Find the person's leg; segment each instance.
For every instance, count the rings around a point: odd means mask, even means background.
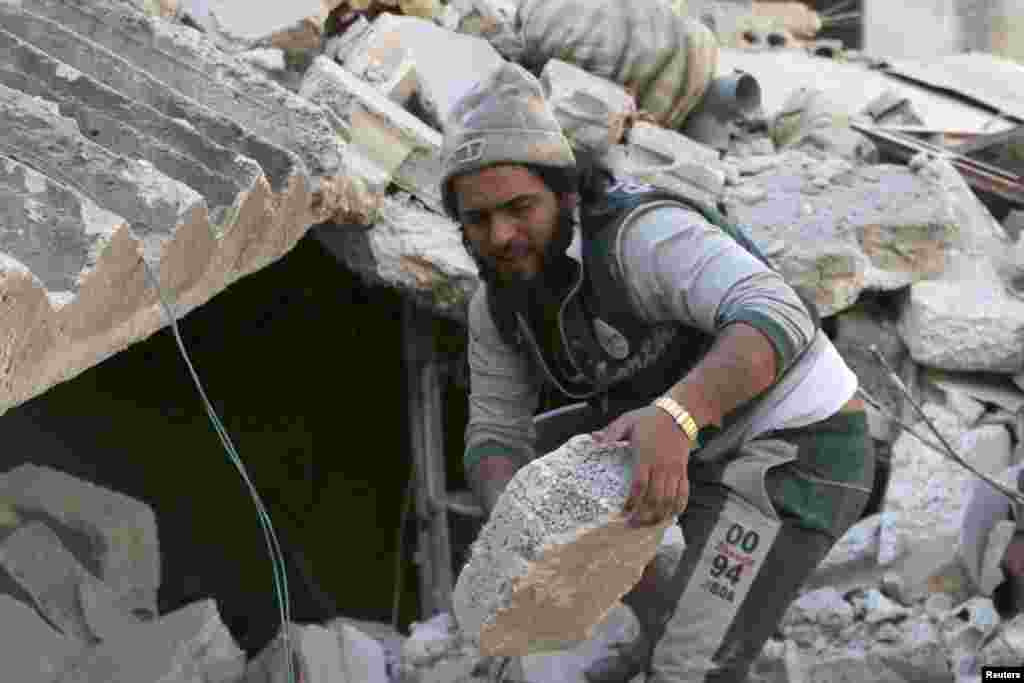
[[[757,452],[773,442],[755,442],[744,448],[751,454],[735,461],[745,469],[743,477],[703,476],[699,470],[692,475],[691,501],[680,521],[688,545],[665,597],[679,596],[662,632],[657,634],[647,683],[665,683],[742,681],[799,590],[836,541],[857,520],[869,498],[874,477],[874,459],[863,415],[839,415],[773,443],[793,448],[799,459],[782,465],[757,464]]]

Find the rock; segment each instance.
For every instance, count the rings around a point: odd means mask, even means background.
[[[934,385],[947,393],[957,392],[965,394],[983,403],[1001,408],[1011,413],[1018,413],[1024,406],[1024,391],[1004,375],[984,373],[949,372],[934,368],[925,368],[921,374],[921,381]]]
[[[394,41],[382,41],[379,34],[368,28],[357,35],[362,39],[354,41],[350,47],[345,50],[343,59],[336,58],[347,70],[375,87],[389,99],[399,106],[405,106],[419,89],[419,81],[414,60],[411,51]],[[346,36],[354,29],[350,27]]]
[[[480,652],[468,642],[449,613],[439,613],[426,622],[411,624],[410,637],[403,643],[399,669],[399,680],[405,683],[470,683],[477,680],[477,674],[483,669],[489,669],[494,662],[481,658]],[[480,674],[481,683],[487,680]]]
[[[550,106],[564,133],[574,147],[582,148],[599,157],[613,145],[621,141],[631,116],[637,111],[633,97],[617,84],[591,74],[575,65],[556,59],[550,59],[541,73],[540,80]]]
[[[217,27],[229,38],[250,43],[270,43],[275,47],[304,49],[318,47],[326,15],[320,16],[324,8],[320,0],[301,0],[297,2],[268,6],[266,11],[253,12],[251,6],[237,0],[209,0],[209,13],[215,17]]]
[[[863,135],[851,129],[849,125],[851,112],[846,111],[840,103],[819,90],[803,88],[794,91],[785,103],[773,122],[772,139],[780,150],[799,146],[815,148],[831,156],[835,156],[854,161],[873,163],[878,162],[878,151],[874,144]]]
[[[145,681],[181,680],[188,681],[213,679],[221,683],[240,678],[245,668],[245,656],[221,621],[213,600],[203,600],[166,615],[155,621],[138,625],[88,649],[76,657],[60,679],[60,683],[93,683],[100,680],[109,683],[138,683]]]
[[[375,45],[399,45],[410,53],[418,75],[421,102],[426,108],[431,120],[427,122],[438,129],[446,121],[449,111],[459,97],[471,86],[485,78],[504,61],[490,44],[480,38],[451,32],[429,21],[415,17],[386,13],[378,16],[373,22],[365,44],[369,50]],[[438,49],[438,45],[445,45],[443,50]]]
[[[48,625],[29,607],[8,595],[0,595],[0,623],[4,623],[4,638],[0,639],[0,661],[3,661],[4,679],[21,683],[52,683],[64,668],[67,661],[79,653],[82,647],[75,639],[63,636]]]
[[[873,560],[877,557],[879,550],[879,543],[882,515],[876,514],[861,520],[851,527],[836,543],[816,570],[816,574],[829,572],[838,568],[859,564]]]
[[[602,622],[596,626],[590,638],[573,649],[561,652],[526,655],[520,658],[524,681],[548,681],[562,683],[588,683],[583,673],[591,664],[604,657],[613,656],[619,646],[631,643],[639,636],[640,625],[636,617],[628,607],[622,604],[616,604]]]
[[[503,493],[473,548],[471,557],[459,577],[453,598],[459,626],[473,642],[479,642],[482,655],[520,655],[567,648],[588,638],[613,605],[638,581],[671,520],[651,527],[630,528],[620,511],[628,496],[632,454],[625,445],[598,446],[589,435],[579,435],[560,448],[522,467]]]
[[[329,622],[324,626],[338,634],[349,656],[361,655],[365,661],[373,661],[383,657],[384,670],[390,680],[398,676],[402,650],[406,637],[394,630],[389,624],[339,617]],[[377,667],[369,672],[381,670]],[[373,643],[367,642],[368,637]]]
[[[242,53],[240,57],[246,61],[267,71],[285,71],[287,67],[284,50],[280,48],[259,48]]]
[[[788,679],[791,683],[844,683],[848,682],[897,683],[909,683],[896,673],[884,663],[876,653],[839,655],[826,658],[822,658],[814,653],[794,652],[787,661],[786,671]]]
[[[1014,242],[1018,242],[1022,231],[1024,228],[1024,210],[1011,210],[1003,221],[1002,225],[1007,234]]]
[[[1004,624],[994,636],[990,642],[986,643],[981,654],[981,659],[987,666],[1019,666],[1024,660],[1024,615],[1018,615],[1012,620]]]
[[[1011,465],[1012,449],[1010,433],[1003,425],[983,425],[962,434],[959,444],[959,453],[969,462],[981,471],[990,475],[999,475]]]
[[[326,227],[317,230],[313,233],[339,260],[372,284],[383,283],[417,299],[440,315],[465,322],[468,303],[478,284],[476,266],[462,244],[459,226],[445,217],[418,207],[406,197],[396,195],[385,199],[380,211],[380,217],[373,229],[367,232],[356,232]]]
[[[115,592],[119,609],[130,612],[139,611],[155,615],[157,590],[159,586],[160,558],[155,516],[152,510],[142,502],[46,467],[24,464],[0,476],[0,499],[13,506],[25,520],[41,519],[51,524],[55,534],[81,564]],[[48,534],[34,526],[30,538],[42,538]]]
[[[434,157],[440,157],[441,135],[391,100],[386,95],[326,57],[318,56],[305,75],[299,92],[303,97],[332,111],[342,126],[342,133],[362,155],[371,161],[388,177],[394,176],[399,168],[415,149],[427,149]],[[428,197],[437,191],[427,187]]]
[[[809,592],[798,598],[789,608],[782,621],[783,625],[792,625],[804,622],[809,622],[829,630],[838,632],[853,623],[855,616],[854,608],[839,591],[831,587],[827,587]]]
[[[821,162],[798,150],[782,154],[779,166],[756,175],[757,194],[742,185],[725,189],[724,196],[730,219],[748,229],[752,237],[761,244],[780,242],[790,246],[773,260],[788,280],[812,290],[824,317],[851,307],[865,289],[889,291],[902,288],[913,282],[942,276],[946,269],[946,254],[959,229],[942,191],[944,186],[903,166],[885,165],[854,167],[840,164],[838,160]],[[829,178],[828,190],[816,188],[814,180]]]
[[[915,361],[921,364],[949,370],[1018,373],[1024,366],[1024,351],[1018,341],[1024,333],[1024,302],[1006,294],[993,277],[979,280],[918,282],[914,284],[900,321],[900,332]]]
[[[863,598],[863,607],[865,611],[865,621],[870,624],[877,624],[888,621],[904,619],[910,615],[911,611],[887,598],[884,594],[875,589],[870,589]]]
[[[952,597],[945,593],[934,593],[928,597],[925,603],[925,611],[932,619],[937,620],[954,607],[954,601]]]

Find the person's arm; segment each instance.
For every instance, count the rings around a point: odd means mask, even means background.
[[[696,327],[716,336],[712,348],[696,366],[667,390],[667,394],[691,415],[698,429],[707,424],[721,425],[726,415],[766,390],[812,339],[815,325],[802,301],[780,276],[695,212],[662,206],[639,216],[623,229],[618,256],[626,286],[638,311],[651,322],[679,321]],[[685,508],[689,492],[687,469],[690,452],[695,446],[667,412],[655,407],[647,407],[620,416],[598,435],[601,441],[629,440],[637,456],[630,495],[624,507],[635,523],[653,524]]]
[[[678,320],[717,336],[711,350],[698,365],[671,387],[668,394],[689,411],[699,426],[722,423],[724,417],[768,388],[812,339],[815,324],[802,301],[781,276],[744,249],[736,241],[692,211],[661,206],[638,217],[624,234],[620,253],[625,278],[637,306],[653,321]]]
[[[488,516],[501,493],[519,468],[531,459],[536,435],[533,420],[539,401],[539,385],[531,375],[525,356],[503,342],[492,321],[482,286],[470,302],[468,351],[470,370],[469,420],[465,433],[464,471],[478,502]]]

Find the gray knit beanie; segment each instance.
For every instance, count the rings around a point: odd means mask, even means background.
[[[454,176],[477,171],[486,167],[502,163],[535,164],[559,168],[575,168],[576,162],[571,147],[546,100],[542,86],[534,76],[517,64],[507,62],[476,85],[455,103],[446,122],[442,150],[442,177],[440,182],[442,194],[447,192],[448,181]]]

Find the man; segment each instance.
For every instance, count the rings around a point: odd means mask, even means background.
[[[626,512],[635,524],[651,524],[677,514],[688,545],[672,580],[652,587],[646,580],[624,598],[640,619],[645,633],[634,650],[589,671],[590,680],[626,680],[648,666],[648,683],[742,680],[800,587],[840,535],[857,520],[870,495],[874,465],[863,406],[853,398],[858,383],[792,288],[752,253],[743,236],[715,226],[682,198],[665,197],[579,168],[534,76],[509,63],[465,95],[453,108],[445,132],[441,189],[447,210],[462,226],[464,242],[478,264],[483,282],[469,309],[470,409],[465,458],[468,478],[488,514],[516,469],[533,457],[539,389],[546,382],[571,398],[589,402],[574,433],[593,431],[601,442],[629,441],[636,457]]]
[[[973,482],[968,502],[963,512],[958,549],[958,559],[969,575],[976,593],[990,597],[1005,615],[1024,613],[1024,512],[1007,497],[989,484],[979,479]],[[1024,493],[1024,463],[1008,468],[1001,479],[1015,483],[1018,490]]]

